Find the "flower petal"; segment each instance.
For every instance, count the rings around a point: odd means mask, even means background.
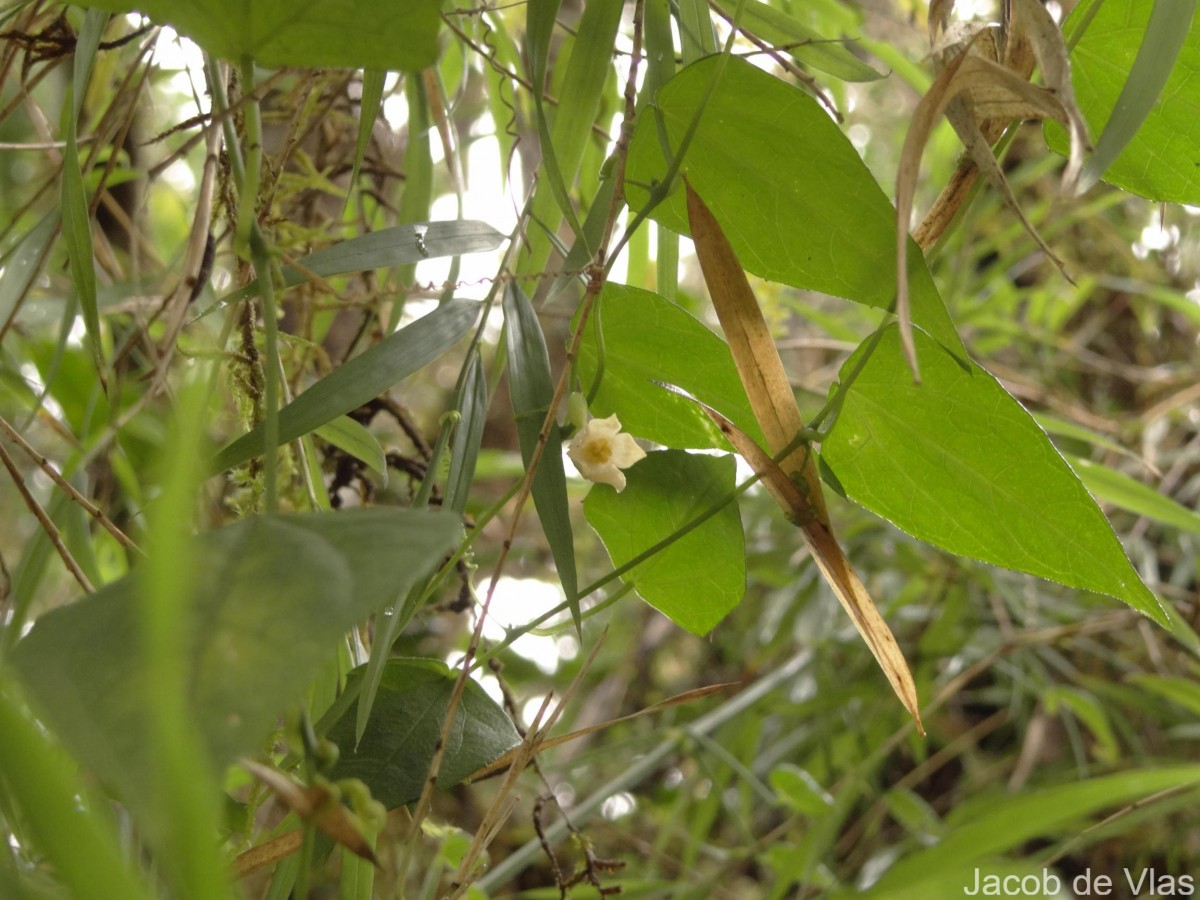
[[[610,465],[600,467],[596,467],[590,474],[584,473],[585,477],[596,483],[610,485],[619,493],[626,487],[626,478],[618,467]]]
[[[646,453],[635,441],[631,435],[622,433],[614,436],[611,441],[612,445],[612,462],[616,467],[627,468],[645,457]]]
[[[622,426],[617,415],[613,414],[606,418],[602,419],[594,419],[590,420],[585,428],[585,435],[594,436],[611,437],[617,435],[620,431]]]

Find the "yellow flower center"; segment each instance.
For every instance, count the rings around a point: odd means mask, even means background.
[[[595,439],[587,442],[584,448],[584,455],[587,462],[592,465],[604,465],[608,463],[612,456],[612,446],[610,441],[606,439]]]

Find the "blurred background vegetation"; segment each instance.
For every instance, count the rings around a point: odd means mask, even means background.
[[[605,723],[707,685],[728,683],[726,691],[618,723],[545,753],[516,789],[519,801],[489,850],[490,867],[473,889],[495,896],[594,896],[620,886],[628,897],[809,898],[864,890],[908,860],[922,872],[882,896],[958,897],[973,864],[998,872],[1104,873],[1123,885],[1123,869],[1200,877],[1200,790],[1191,781],[1152,789],[1154,773],[1195,760],[1200,742],[1200,686],[1195,653],[1119,603],[937,552],[836,497],[832,509],[847,550],[903,645],[916,677],[929,736],[919,739],[870,655],[768,495],[755,488],[742,501],[750,570],[745,601],[705,639],[685,633],[630,594],[585,619],[582,646],[565,618],[499,652],[482,683],[526,723],[542,699],[581,678],[560,730]],[[237,211],[224,168],[211,198],[212,242],[182,322],[163,321],[164,298],[178,290],[203,174],[207,87],[196,47],[135,15],[109,21],[77,126],[92,209],[109,392],[99,386],[51,213],[59,202],[62,119],[80,10],[22,1],[0,11],[0,414],[115,524],[141,542],[176,390],[168,374],[222,349],[224,381],[208,427],[215,445],[241,432],[259,371],[253,315],[204,314],[244,277],[228,240]],[[1077,200],[1058,194],[1060,159],[1047,153],[1039,124],[1017,128],[1003,164],[1020,202],[1075,279],[1067,283],[990,190],[980,190],[930,263],[966,345],[1042,422],[1063,452],[1109,468],[1179,504],[1168,508],[1113,488],[1101,499],[1132,560],[1150,587],[1199,627],[1200,454],[1200,208],[1153,204],[1102,184]],[[266,158],[260,217],[287,258],[390,224],[468,216],[510,232],[539,164],[535,111],[518,78],[525,17],[518,5],[446,12],[439,63],[423,73],[389,77],[357,172],[363,73],[343,70],[281,70],[260,75]],[[492,285],[500,255],[430,262],[303,285],[288,294],[280,323],[284,370],[291,392],[380,336],[386,324],[444,294],[481,298]],[[90,583],[101,586],[125,574],[136,559],[5,437],[16,471],[0,481],[0,605],[9,646],[25,625],[80,593],[18,489],[18,481],[44,506]],[[852,85],[814,74],[844,116],[844,129],[889,194],[904,133],[928,75],[923,1],[792,4],[822,34],[861,33],[860,54],[888,77]],[[451,353],[356,415],[388,452],[388,483],[350,454],[321,442],[324,480],[333,505],[410,504],[461,364]],[[806,411],[820,408],[839,365],[879,318],[874,312],[785,286],[755,283]],[[439,886],[491,805],[495,780],[440,794],[408,877],[408,896],[440,896]],[[519,529],[495,612],[502,625],[520,626],[562,601],[541,531],[530,514]],[[479,515],[507,493],[523,472],[504,384],[496,385],[467,515]],[[471,630],[472,600],[455,586],[419,613],[395,652],[457,660]],[[625,21],[577,187],[588,198],[619,121],[629,42]],[[560,260],[526,284],[539,309],[557,373],[578,286],[549,299]],[[260,487],[246,478],[209,480],[195,522],[211,528],[261,505]],[[916,209],[927,209],[961,151],[943,124],[926,154]],[[659,288],[657,241],[649,227],[630,246],[613,280]],[[39,849],[12,839],[3,863],[33,874],[42,896],[64,896]],[[677,300],[712,322],[698,270],[683,241]],[[257,822],[229,820],[230,855],[256,845],[280,817],[266,802]],[[610,568],[603,547],[578,516],[576,550],[585,584]],[[504,541],[504,514],[485,529],[473,559],[483,579]],[[308,507],[298,461],[291,461],[283,505]],[[248,896],[278,896],[265,869],[245,879]],[[994,14],[989,3],[958,3],[960,18]],[[971,853],[937,856],[958,835],[968,835]],[[561,35],[578,25],[579,5],[563,4]],[[317,888],[336,884],[336,862],[313,876]],[[245,776],[229,776],[231,796],[247,800]],[[20,834],[20,815],[0,808],[10,835]],[[376,894],[400,889],[386,865]],[[490,372],[499,334],[489,334],[484,356]],[[589,485],[571,480],[574,512]]]

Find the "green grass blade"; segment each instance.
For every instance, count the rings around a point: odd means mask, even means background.
[[[943,882],[949,875],[957,876],[959,887],[973,884],[973,869],[977,862],[1007,852],[1036,837],[1054,835],[1103,809],[1118,807],[1156,793],[1200,781],[1200,766],[1182,766],[1162,769],[1145,768],[1078,782],[1062,784],[1011,797],[1003,796],[977,797],[974,803],[962,804],[956,811],[957,827],[951,826],[949,835],[934,847],[909,855],[891,868],[866,896],[894,900],[947,896],[941,891],[931,889],[932,882]]]
[[[137,571],[134,612],[144,668],[143,695],[149,727],[146,739],[154,763],[148,775],[149,793],[130,800],[144,813],[143,825],[160,850],[163,869],[180,897],[206,900],[229,895],[228,875],[214,838],[219,832],[218,784],[201,729],[188,702],[188,683],[193,674],[188,664],[189,629],[193,623],[189,611],[201,566],[207,563],[195,553],[191,525],[206,449],[205,428],[208,418],[203,385],[199,382],[184,389],[177,402],[176,421],[162,455],[161,492],[152,509],[147,560]]]
[[[548,65],[550,45],[561,0],[530,0],[527,5],[526,20],[526,49],[529,60],[531,77],[537,94],[543,89]]]
[[[131,870],[122,854],[115,831],[100,811],[104,805],[92,805],[75,763],[50,742],[41,726],[26,711],[10,689],[0,689],[0,770],[5,773],[4,788],[10,803],[18,807],[29,832],[73,897],[83,900],[109,900],[114,897],[149,900],[151,892]]]
[[[1135,136],[1161,95],[1188,36],[1197,5],[1200,0],[1155,0],[1147,27],[1135,61],[1110,117],[1097,143],[1095,152],[1082,171],[1076,192],[1081,195],[1098,181]]]
[[[1037,412],[1032,414],[1034,419],[1048,434],[1086,443],[1118,454],[1145,466],[1140,457],[1114,440],[1071,421],[1045,413]]]
[[[1100,499],[1126,510],[1180,530],[1200,535],[1200,515],[1125,474],[1082,458],[1064,454],[1067,460],[1090,492]]]
[[[375,865],[368,860],[360,858],[345,848],[341,848],[342,858],[338,900],[372,900],[374,883]]]
[[[302,258],[297,263],[317,274],[326,276],[384,268],[419,262],[424,259],[490,251],[499,246],[507,237],[486,223],[472,220],[421,222],[388,228],[345,241]],[[289,286],[308,280],[300,270],[283,266],[285,285]]]
[[[675,53],[671,29],[669,0],[647,0],[645,8],[645,40],[647,64],[646,87],[644,94],[650,103],[655,102],[659,90],[675,73]],[[679,234],[659,226],[656,230],[656,292],[670,301],[675,299],[678,286]]]
[[[281,444],[295,439],[366,403],[436,358],[466,334],[477,317],[480,306],[476,301],[454,300],[393,334],[358,356],[353,358],[305,391],[280,411],[278,439]],[[240,464],[262,453],[265,448],[264,428],[257,426],[219,451],[210,468],[215,473]]]
[[[554,392],[545,340],[535,312],[528,298],[514,281],[506,286],[503,302],[509,369],[510,391],[523,459],[527,467],[532,456]],[[582,631],[573,536],[569,512],[566,481],[561,449],[562,438],[560,429],[556,423],[552,428],[532,482],[532,497],[578,632]]]
[[[616,186],[616,179],[612,176],[603,179],[597,192],[582,226],[582,236],[577,238],[564,259],[561,272],[555,279],[550,292],[550,299],[555,298],[558,293],[572,283],[578,283],[584,270],[591,262],[603,236]]]

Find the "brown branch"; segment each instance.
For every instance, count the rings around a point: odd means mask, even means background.
[[[95,589],[63,542],[61,534],[53,522],[25,485],[22,475],[4,446],[0,443],[0,459],[12,478],[14,483],[29,509],[38,520],[54,548],[61,558],[69,571],[86,593],[93,593]]]
[[[123,546],[140,555],[145,555],[138,545],[107,517],[102,510],[87,499],[56,470],[46,457],[34,449],[12,426],[8,421],[0,416],[0,427],[34,462],[68,497],[79,505]]]

